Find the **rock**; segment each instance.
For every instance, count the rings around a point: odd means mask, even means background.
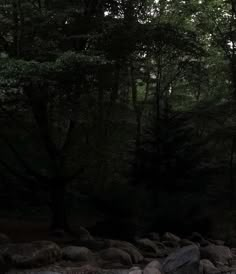
[[[236,272],[236,268],[234,268],[226,266],[221,266],[217,267],[217,272],[214,272],[214,274],[235,274]]]
[[[8,244],[0,246],[0,253],[10,265],[14,267],[25,268],[30,268],[43,266],[48,265],[55,262],[61,258],[62,254],[61,250],[58,245],[52,242],[44,241],[39,241],[37,242],[21,244]]]
[[[111,247],[115,247],[120,249],[128,253],[131,257],[133,263],[136,264],[143,261],[144,257],[143,256],[138,250],[135,246],[128,242],[124,241],[120,241],[110,240],[110,245]]]
[[[132,260],[130,255],[126,252],[118,248],[112,247],[110,248],[108,248],[99,252],[100,257],[104,260],[107,261],[114,263],[119,263],[122,265],[126,265],[131,266],[132,264]]]
[[[154,241],[155,245],[160,249],[165,249],[166,246],[162,243],[157,241]]]
[[[105,249],[110,247],[110,242],[108,240],[102,239],[94,239],[92,240],[83,240],[85,241],[77,240],[73,240],[71,243],[76,246],[81,246],[86,247],[92,251],[101,251],[99,250]]]
[[[232,266],[236,266],[236,248],[232,248],[231,250],[232,256]]]
[[[143,274],[162,274],[160,270],[155,268],[146,268],[143,270]]]
[[[190,246],[184,247],[169,255],[165,260],[163,264],[162,269],[165,274],[199,274],[200,259],[200,255],[198,247],[195,245]]]
[[[151,261],[146,267],[152,268],[156,268],[160,270],[162,269],[162,265],[161,264],[158,260],[153,260],[155,261]]]
[[[162,244],[163,242],[164,246],[172,248],[178,248],[179,246],[178,242],[174,241],[163,241]]]
[[[92,273],[96,274],[94,273],[100,273],[101,271],[101,269],[97,267],[87,264],[88,265],[84,265],[78,268],[76,268],[76,271],[73,271],[73,267],[71,272],[68,271],[67,273],[79,273],[83,274],[81,273],[87,274]]]
[[[129,271],[128,273],[131,274],[142,274],[142,270],[138,267],[132,267]]]
[[[163,257],[163,252],[161,252],[161,251],[154,242],[149,239],[145,238],[146,239],[140,239],[136,240],[136,242],[138,246],[142,252],[142,254],[146,256],[149,255],[153,255],[155,257],[159,257],[157,256]]]
[[[74,261],[88,261],[88,262],[92,260],[93,258],[93,254],[89,249],[85,247],[71,246],[67,246],[62,249],[63,257],[64,259]]]
[[[212,262],[206,259],[204,259],[200,261],[200,273],[207,274],[213,274],[220,273],[218,269],[216,268]]]
[[[160,262],[156,260],[155,260],[151,262],[144,268],[143,274],[161,274],[161,269],[162,267]]]
[[[180,242],[181,239],[177,236],[169,232],[167,232],[163,235],[162,240],[162,242],[165,241]]]
[[[231,248],[231,252],[233,256],[236,256],[236,248]]]
[[[192,245],[195,243],[187,239],[181,239],[180,243],[179,243],[181,247]]]
[[[8,236],[2,233],[0,233],[0,245],[10,243],[10,240]]]
[[[216,245],[224,246],[225,244],[225,242],[221,240],[215,240],[209,239],[208,242],[209,242]]]
[[[228,247],[224,246],[220,246],[212,244],[209,245],[201,248],[200,247],[201,257],[203,259],[207,259],[214,263],[216,265],[220,264],[227,265],[231,265],[232,261],[232,253],[230,249]]]

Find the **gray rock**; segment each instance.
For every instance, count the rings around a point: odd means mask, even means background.
[[[198,247],[195,245],[190,246],[184,247],[178,250],[167,257],[163,264],[162,269],[165,274],[199,274],[200,259],[200,255]]]
[[[111,247],[111,248],[106,249],[99,252],[100,257],[104,260],[107,261],[114,263],[118,263],[122,265],[126,265],[131,266],[132,264],[132,260],[130,255],[126,252],[118,248]]]
[[[192,245],[195,243],[187,239],[181,239],[180,244],[181,247]]]
[[[93,260],[93,254],[89,249],[85,247],[71,246],[67,246],[62,249],[63,257],[65,259],[73,261],[86,261],[88,262]]]
[[[202,247],[200,248],[201,256],[202,259],[206,259],[210,260],[213,264],[218,265],[231,265],[232,263],[232,253],[230,249],[228,247],[224,246],[220,246],[212,244],[209,245],[205,247]]]
[[[179,243],[175,241],[163,241],[162,244],[163,242],[164,246],[172,248],[178,248],[179,247]]]
[[[46,241],[39,241],[37,242],[21,244],[8,244],[0,246],[0,253],[5,259],[7,263],[14,267],[25,268],[31,268],[43,266],[50,264],[55,262],[61,258],[62,254],[61,250],[58,245],[52,242]]]
[[[99,251],[103,249],[109,248],[110,246],[110,244],[108,240],[102,239],[95,239],[91,240],[73,240],[71,243],[76,246],[81,246],[86,247],[92,251]]]
[[[161,270],[162,266],[160,262],[156,260],[151,262],[144,268],[143,273],[144,274],[161,274]]]
[[[160,249],[165,249],[166,246],[162,243],[158,241],[154,241],[155,245]]]
[[[153,260],[155,261],[151,261],[146,267],[151,268],[155,268],[161,270],[162,269],[162,265],[161,264],[158,260]]]
[[[128,242],[124,241],[122,241],[110,240],[110,245],[111,247],[115,247],[120,249],[128,253],[131,257],[133,263],[136,264],[143,261],[144,257],[143,256],[135,246]]]
[[[163,235],[162,240],[163,241],[169,241],[176,242],[180,242],[181,239],[179,239],[181,238],[169,232],[167,232]]]
[[[204,259],[200,261],[200,273],[207,274],[220,274],[220,270],[217,269],[212,262],[206,259]]]
[[[136,242],[138,246],[141,251],[148,252],[154,254],[155,257],[161,255],[160,252],[159,248],[157,246],[154,242],[149,239],[145,238],[146,239],[140,239],[136,241]]]
[[[215,240],[209,239],[208,241],[213,244],[223,246],[225,245],[225,242],[221,240]]]
[[[142,270],[138,267],[132,267],[129,271],[128,273],[131,274],[142,274]]]

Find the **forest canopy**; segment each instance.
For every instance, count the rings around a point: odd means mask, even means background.
[[[196,231],[213,234],[224,233],[224,237],[230,237],[235,233],[236,203],[235,160],[236,136],[236,2],[232,0],[109,0],[0,0],[0,184],[1,206],[3,213],[8,209],[14,216],[17,207],[22,215],[35,214],[30,211],[36,210],[38,215],[48,216],[52,229],[70,230],[73,221],[92,217],[92,227],[97,234],[102,233],[127,238],[134,234],[157,229],[161,231],[171,230],[183,234]],[[124,232],[119,231],[120,223],[127,228]]]

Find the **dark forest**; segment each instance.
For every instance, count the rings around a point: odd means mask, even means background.
[[[67,274],[71,273],[158,274],[236,274],[236,32],[236,0],[0,0],[0,274]]]

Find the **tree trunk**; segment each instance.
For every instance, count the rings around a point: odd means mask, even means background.
[[[57,177],[52,180],[51,185],[51,190],[50,195],[51,200],[50,202],[52,214],[51,225],[51,229],[54,230],[59,230],[68,231],[69,227],[67,218],[66,199],[66,183],[62,178],[58,177]]]
[[[230,156],[229,167],[229,171],[230,187],[230,209],[234,209],[235,201],[235,189],[234,174],[233,169],[234,161],[235,145],[235,141],[236,141],[235,137],[233,137],[232,142]]]

